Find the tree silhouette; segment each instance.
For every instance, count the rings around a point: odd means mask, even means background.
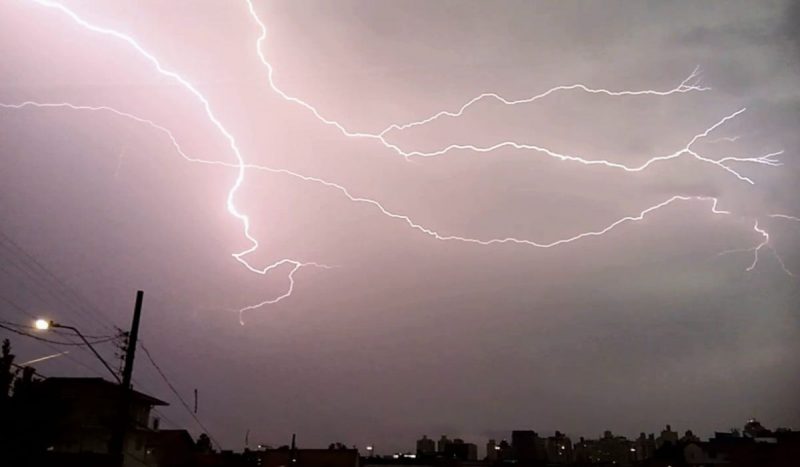
[[[196,443],[196,447],[199,452],[204,453],[209,453],[213,451],[210,438],[205,432],[199,435]]]

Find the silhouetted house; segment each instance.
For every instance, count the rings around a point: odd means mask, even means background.
[[[359,467],[359,454],[357,449],[270,449],[256,453],[259,459],[261,467],[355,467]]]
[[[120,405],[122,398],[121,386],[100,378],[48,378],[37,385],[28,403],[38,408],[38,415],[49,430],[46,441],[46,455],[39,465],[78,466],[84,467],[110,465],[112,461],[109,447],[112,435],[120,420]],[[124,440],[124,466],[129,467],[151,466],[147,443],[152,432],[149,428],[150,412],[153,406],[168,404],[156,398],[132,389],[129,400],[128,423]]]

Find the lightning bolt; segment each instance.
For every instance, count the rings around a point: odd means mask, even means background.
[[[392,131],[400,131],[414,127],[425,125],[443,117],[449,117],[454,118],[462,116],[468,108],[480,101],[488,99],[496,100],[504,105],[511,106],[532,103],[560,91],[580,90],[590,94],[600,94],[614,97],[627,96],[668,96],[681,93],[708,91],[712,88],[689,84],[699,78],[699,66],[676,87],[667,91],[649,90],[632,91],[628,90],[616,91],[600,88],[593,88],[583,84],[562,85],[551,88],[543,92],[530,97],[514,100],[506,98],[495,92],[489,92],[483,93],[469,100],[456,111],[440,111],[426,118],[402,124],[392,124],[385,128],[380,134],[382,136]]]
[[[792,271],[788,269],[783,259],[777,252],[774,247],[770,246],[770,248],[779,264],[785,273],[791,276],[796,277]],[[800,217],[790,215],[782,214],[771,214],[767,217],[787,220],[800,223]]]
[[[652,213],[677,202],[697,201],[710,203],[712,214],[731,215],[730,211],[718,209],[718,198],[708,196],[676,195],[642,210],[637,214],[623,217],[603,227],[550,242],[511,237],[482,239],[464,236],[442,234],[413,220],[409,216],[391,211],[374,199],[354,195],[346,188],[339,184],[285,169],[247,163],[239,149],[235,138],[216,117],[207,98],[190,82],[177,73],[163,67],[159,60],[131,37],[117,31],[93,25],[60,3],[47,0],[30,0],[39,5],[59,11],[87,30],[121,40],[131,46],[161,74],[174,80],[196,97],[203,108],[208,119],[224,137],[235,157],[235,163],[192,158],[185,153],[170,130],[148,119],[106,106],[91,106],[66,103],[43,103],[28,101],[17,104],[0,103],[0,108],[21,109],[26,107],[49,108],[68,108],[72,110],[110,112],[146,125],[166,135],[179,155],[189,162],[221,166],[236,170],[237,176],[227,195],[226,206],[229,213],[241,223],[243,235],[251,246],[231,255],[251,272],[264,275],[281,266],[290,266],[287,291],[277,297],[238,309],[241,321],[242,313],[281,301],[292,294],[295,284],[294,274],[303,267],[331,268],[323,264],[286,258],[261,268],[251,265],[244,257],[258,249],[259,243],[250,232],[250,218],[235,206],[236,193],[244,182],[246,170],[257,170],[290,176],[303,181],[318,184],[337,191],[352,202],[369,204],[385,216],[402,221],[409,227],[441,241],[455,241],[483,245],[512,243],[539,248],[551,248],[591,237],[601,236],[624,224],[642,221]],[[675,94],[711,90],[696,83],[699,78],[699,68],[695,70],[675,88],[663,91],[652,90],[618,91],[591,87],[581,84],[558,86],[525,99],[511,100],[496,93],[484,93],[468,101],[456,111],[441,111],[417,121],[391,124],[379,133],[358,132],[349,130],[339,122],[325,117],[312,105],[281,90],[274,82],[273,69],[262,49],[268,30],[255,11],[252,1],[246,0],[250,14],[261,30],[256,45],[258,58],[267,70],[268,83],[272,90],[286,100],[306,108],[323,124],[335,127],[346,137],[372,139],[405,158],[439,156],[455,150],[469,150],[480,153],[493,151],[505,147],[536,151],[557,159],[591,166],[598,165],[630,172],[641,172],[656,163],[688,155],[702,162],[714,165],[732,174],[740,180],[752,184],[753,180],[732,169],[727,163],[744,163],[780,166],[781,162],[775,158],[784,151],[749,157],[730,156],[719,159],[713,159],[702,155],[692,147],[704,138],[706,143],[724,141],[735,142],[738,137],[707,138],[713,131],[742,114],[744,108],[727,115],[695,136],[682,148],[668,155],[656,156],[637,166],[631,166],[607,160],[597,160],[559,153],[543,147],[507,141],[485,147],[461,144],[454,144],[433,152],[406,151],[385,139],[386,134],[430,123],[443,117],[456,118],[462,115],[473,105],[482,100],[492,99],[509,106],[531,103],[557,92],[574,90],[610,96],[667,96]],[[744,251],[753,252],[754,258],[748,272],[756,267],[761,249],[767,245],[778,259],[785,272],[791,274],[769,243],[769,234],[755,222],[754,229],[764,240],[752,248],[722,252]],[[770,217],[785,217],[800,221],[795,217],[775,214]]]
[[[757,220],[756,219],[753,229],[757,232],[762,235],[763,239],[757,246],[751,249],[754,254],[754,258],[752,264],[746,269],[748,272],[753,270],[756,266],[758,262],[759,258],[759,252],[763,247],[768,245],[770,237],[768,232],[760,228]]]
[[[227,129],[216,116],[209,101],[193,84],[176,72],[165,68],[157,58],[131,37],[118,31],[94,25],[89,22],[67,7],[59,3],[46,0],[30,0],[36,4],[58,11],[66,15],[80,26],[90,31],[117,39],[129,45],[152,65],[158,73],[175,81],[192,94],[199,102],[203,108],[208,119],[225,138],[236,160],[237,174],[234,183],[229,190],[226,199],[227,211],[241,223],[243,235],[250,244],[249,247],[232,255],[239,263],[252,272],[263,275],[279,266],[286,264],[293,265],[289,275],[289,291],[294,289],[294,274],[302,267],[311,266],[327,268],[327,266],[311,262],[303,262],[293,259],[283,259],[263,268],[258,268],[250,264],[244,257],[257,250],[260,242],[250,233],[251,222],[249,217],[238,209],[235,203],[235,197],[237,192],[243,184],[245,176],[245,161],[234,136]],[[274,303],[288,296],[290,292],[275,299]]]
[[[777,218],[791,220],[791,221],[800,222],[800,217],[782,214],[770,214],[769,217],[773,218]]]
[[[753,260],[750,265],[746,268],[747,272],[753,271],[757,266],[760,258],[759,253],[763,248],[767,247],[782,269],[788,276],[797,277],[786,265],[783,259],[770,242],[770,234],[764,228],[760,227],[758,219],[756,219],[753,226],[753,230],[762,237],[762,241],[753,247],[727,250],[719,253],[719,255],[724,255],[732,253],[748,252],[752,252],[753,256]],[[780,214],[772,214],[767,217],[795,219],[794,217]]]
[[[742,136],[736,136],[732,137],[720,137],[706,140],[706,143],[712,144],[716,143],[725,142],[730,142],[732,143],[737,141],[742,138],[740,137]]]
[[[699,140],[706,137],[714,130],[743,113],[746,109],[741,109],[726,116],[702,132],[694,136],[686,146],[668,155],[656,156],[637,166],[631,166],[607,160],[596,160],[557,152],[542,146],[506,141],[483,147],[469,144],[452,144],[438,150],[426,152],[420,151],[407,151],[387,140],[384,136],[393,131],[399,131],[427,124],[443,117],[455,118],[461,116],[473,105],[482,100],[493,99],[507,106],[511,106],[531,103],[560,91],[580,90],[592,94],[600,94],[614,97],[625,96],[667,96],[684,93],[708,91],[712,88],[691,84],[699,78],[699,67],[695,68],[690,75],[674,88],[664,91],[653,90],[621,91],[590,87],[584,84],[577,84],[557,86],[530,97],[516,100],[510,100],[495,92],[483,93],[469,100],[456,111],[440,111],[430,116],[412,122],[391,124],[378,133],[372,133],[350,130],[338,121],[326,117],[313,105],[284,91],[275,83],[273,67],[266,57],[262,47],[267,35],[267,27],[257,14],[252,0],[245,0],[251,17],[258,26],[260,33],[256,41],[257,56],[267,71],[267,81],[270,88],[285,100],[296,104],[308,110],[323,124],[334,127],[347,137],[372,139],[377,141],[385,147],[408,159],[415,157],[434,157],[443,155],[456,150],[468,150],[479,153],[486,153],[509,147],[514,149],[536,151],[558,160],[575,162],[587,165],[600,165],[629,172],[640,172],[658,162],[665,161],[688,155],[702,162],[714,165],[730,173],[740,180],[752,184],[752,180],[726,165],[725,162],[744,162],[769,165],[781,165],[775,158],[781,151],[755,157],[727,157],[720,160],[716,160],[703,156],[691,148]]]
[[[244,164],[245,168],[289,176],[304,181],[320,185],[337,191],[352,202],[369,204],[385,216],[403,221],[406,225],[440,241],[454,241],[484,245],[512,243],[539,248],[552,248],[587,238],[601,236],[626,223],[639,222],[652,213],[677,202],[700,201],[711,203],[710,209],[713,214],[731,215],[731,211],[718,209],[719,199],[715,197],[690,195],[676,195],[649,207],[634,215],[623,217],[599,229],[584,232],[550,242],[540,242],[534,240],[510,237],[483,239],[454,235],[446,235],[418,223],[408,216],[391,211],[376,200],[354,195],[345,186],[320,178],[306,175],[286,169],[254,164]],[[90,106],[67,103],[42,103],[31,101],[27,101],[17,104],[0,103],[0,108],[15,109],[34,107],[43,109],[62,108],[81,111],[108,112],[148,126],[161,132],[167,136],[180,157],[189,162],[238,169],[239,165],[227,162],[206,160],[192,157],[186,154],[172,132],[167,128],[148,119],[107,106]],[[739,252],[755,252],[754,263],[746,270],[752,270],[758,260],[758,251],[766,245],[769,239],[769,235],[756,224],[755,231],[765,236],[765,241],[755,247],[744,249],[729,250],[720,254]],[[291,295],[294,283],[292,279],[286,293],[276,298],[245,307],[237,311],[244,312],[277,302]],[[262,269],[251,269],[260,274],[265,274],[283,264],[293,264],[289,279],[301,266],[285,258]],[[319,267],[329,268],[329,266],[313,263],[305,263]],[[792,217],[774,213],[771,217]]]
[[[641,172],[658,162],[671,160],[687,154],[702,162],[717,166],[733,175],[740,180],[754,185],[753,180],[724,164],[726,162],[744,162],[776,166],[783,165],[774,158],[784,152],[779,151],[756,157],[727,157],[717,160],[706,157],[692,149],[693,145],[720,126],[742,114],[747,109],[743,108],[726,116],[702,132],[697,134],[682,148],[670,154],[652,157],[645,162],[637,166],[631,166],[616,162],[600,159],[589,159],[579,156],[565,154],[553,151],[545,147],[529,144],[523,144],[510,141],[506,141],[489,146],[482,147],[466,144],[453,144],[439,150],[431,152],[412,151],[405,154],[409,157],[434,157],[443,155],[454,150],[469,150],[480,153],[485,153],[508,147],[523,150],[533,150],[559,160],[577,162],[586,165],[598,165],[630,172]]]

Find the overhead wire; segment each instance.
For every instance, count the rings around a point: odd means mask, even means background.
[[[63,298],[59,296],[54,292],[52,287],[40,278],[31,276],[29,272],[25,272],[26,278],[17,272],[24,271],[19,265],[11,262],[5,262],[14,266],[18,271],[10,271],[8,268],[1,268],[7,275],[13,275],[19,280],[18,289],[24,289],[24,292],[35,298],[40,303],[36,305],[41,307],[41,304],[48,304],[57,303],[58,311],[66,318],[59,321],[65,321],[77,324],[84,328],[97,329],[102,332],[109,333],[115,332],[115,328],[90,315],[75,312],[76,308]],[[26,307],[18,306],[14,307],[22,313],[34,320],[42,317],[41,314],[35,315]],[[47,297],[41,293],[41,289],[48,290]],[[18,294],[22,290],[17,290]]]
[[[65,301],[75,309],[74,298],[65,297],[61,291],[61,297],[54,294],[53,290],[60,290],[50,284],[28,264],[27,269],[12,261],[13,265],[41,287],[48,291],[50,296],[61,302]],[[50,342],[51,344],[75,346],[93,360],[94,357],[85,345],[71,333],[59,330],[51,330],[67,339],[75,339],[68,342],[61,342],[50,339],[38,338],[41,336],[29,336],[41,342]],[[1,231],[0,236],[15,247],[20,253],[26,257],[51,278],[61,284],[65,289],[70,288],[32,256]],[[38,318],[24,307],[6,297],[0,296],[2,300],[18,311],[34,319]],[[68,356],[68,360],[84,368],[90,369],[94,374],[100,374],[97,370],[74,357]],[[90,334],[84,337],[98,339],[96,343],[101,343],[115,339],[111,336]],[[113,324],[105,327],[116,334],[120,331]],[[40,300],[45,300],[36,290],[25,284]],[[0,246],[5,247],[7,253],[10,249],[0,241]],[[98,322],[98,319],[88,315],[93,322]],[[87,302],[89,309],[94,306]],[[84,308],[78,306],[79,310]]]
[[[104,326],[116,329],[116,324],[112,321],[84,296],[71,287],[48,268],[31,253],[23,248],[8,235],[0,229],[0,245],[8,252],[12,254],[14,259],[23,260],[23,265],[19,267],[19,261],[11,261],[17,268],[33,280],[38,282],[50,296],[71,307],[75,313],[89,319],[94,323],[100,323]]]
[[[22,332],[23,333],[15,332],[19,329],[10,330],[18,334],[22,334],[33,339],[33,341],[40,343],[52,350],[59,351],[54,345],[67,345],[76,347],[87,355],[91,355],[90,350],[81,342],[77,341],[61,342]],[[98,370],[76,358],[75,356],[67,354],[65,358],[69,361],[90,371],[93,373],[102,377],[102,375]],[[26,309],[14,301],[6,297],[0,295],[0,299],[15,309],[29,315]],[[22,325],[11,323],[15,328]],[[73,337],[67,334],[65,337]],[[3,323],[9,323],[4,320]],[[102,336],[106,338],[111,336]],[[94,357],[92,355],[92,362]]]
[[[88,339],[96,339],[99,341],[111,340],[119,337],[119,334],[115,335],[95,335],[83,334],[84,337]],[[4,324],[10,326],[21,329],[35,330],[37,329],[35,326],[16,323],[2,320],[0,320],[0,324]],[[56,329],[50,328],[47,332],[61,335],[70,336],[74,337],[74,333],[60,329]]]
[[[65,354],[64,356],[66,360],[89,371],[90,372],[102,378],[103,376],[98,369],[91,366],[74,357],[73,355],[69,354]],[[46,341],[36,340],[35,341],[56,352],[59,352],[60,350],[52,344]]]
[[[158,364],[156,363],[149,350],[140,342],[139,346],[144,352],[147,358],[180,403],[187,412],[215,445],[221,449],[221,445],[216,440],[190,407],[187,402],[186,402]]]
[[[56,345],[71,346],[87,346],[87,343],[81,342],[77,342],[57,341],[32,334],[0,323],[0,328],[7,330],[19,335],[24,336],[40,341]],[[90,345],[105,343],[109,342],[117,338],[113,336],[104,339],[92,341],[87,341]]]

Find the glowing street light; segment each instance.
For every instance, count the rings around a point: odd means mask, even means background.
[[[52,328],[59,328],[68,329],[74,332],[94,354],[114,377],[114,378],[118,383],[122,383],[122,382],[117,374],[94,348],[91,344],[79,330],[73,326],[63,325],[56,323],[52,320],[48,321],[44,319],[38,319],[34,322],[34,326],[37,330],[46,331]]]

